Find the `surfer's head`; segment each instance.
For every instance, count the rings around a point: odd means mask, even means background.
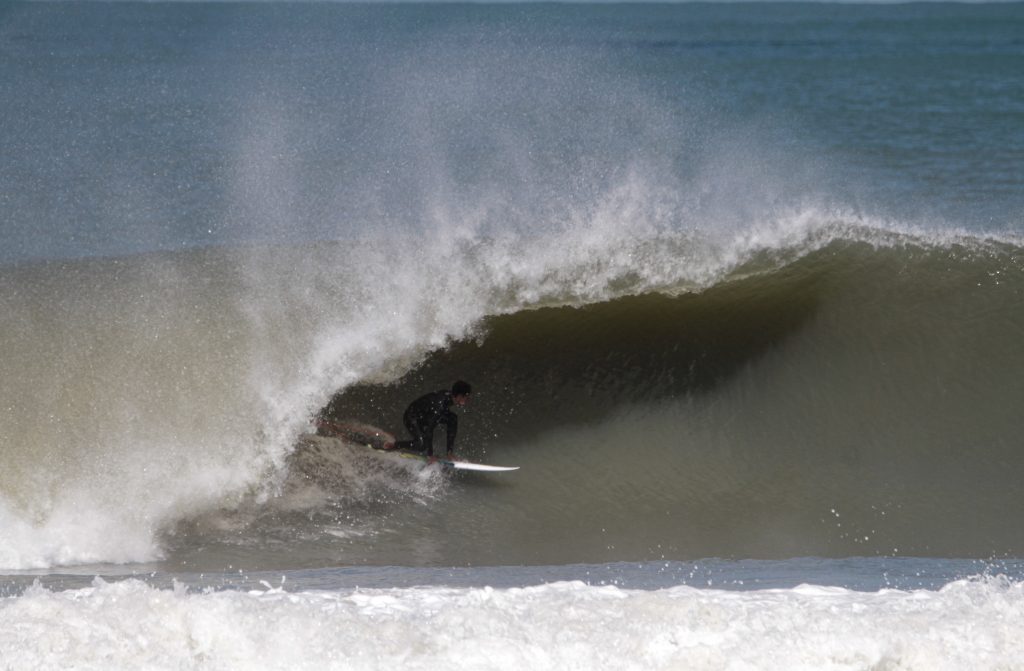
[[[458,380],[452,385],[451,394],[453,401],[460,406],[464,406],[468,402],[471,391],[471,387],[470,384],[462,380]]]

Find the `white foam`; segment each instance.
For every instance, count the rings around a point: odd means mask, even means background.
[[[190,593],[184,589],[160,590],[134,580],[109,585],[98,578],[91,588],[56,592],[33,586],[23,596],[0,600],[0,658],[6,668],[146,669],[519,669],[666,669],[903,670],[1024,669],[1024,589],[1020,583],[997,579],[955,581],[938,591],[855,592],[839,588],[811,587],[744,592],[677,587],[656,591],[634,591],[569,582],[514,589],[419,588],[290,593],[266,585],[266,591]]]

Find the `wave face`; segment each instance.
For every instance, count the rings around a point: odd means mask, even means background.
[[[0,10],[0,98],[6,121],[0,143],[0,347],[0,568],[25,569],[77,564],[155,562],[172,567],[493,564],[547,564],[715,556],[1020,554],[1022,533],[1004,511],[1018,508],[1022,307],[1018,101],[1021,7],[615,6],[383,6],[271,3],[6,4]],[[404,404],[461,376],[478,390],[463,420],[458,449],[469,458],[522,466],[506,477],[448,479],[311,432],[317,414],[398,429]]]

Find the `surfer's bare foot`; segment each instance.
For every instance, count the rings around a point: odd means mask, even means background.
[[[396,446],[396,442],[390,441],[392,442],[385,442],[383,445],[382,449],[386,451],[394,450]]]

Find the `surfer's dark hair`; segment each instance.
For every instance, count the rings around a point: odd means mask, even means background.
[[[463,380],[459,380],[454,383],[451,388],[451,392],[452,396],[468,396],[471,392],[471,385]]]

